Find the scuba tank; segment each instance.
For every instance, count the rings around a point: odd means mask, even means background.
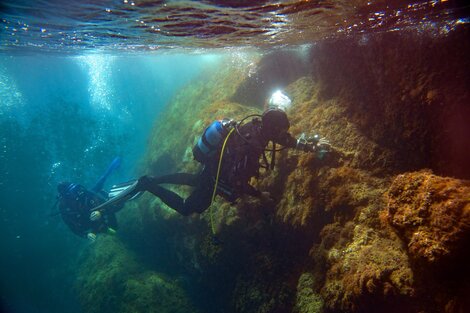
[[[206,128],[196,144],[193,148],[193,153],[194,159],[201,163],[204,163],[211,159],[216,153],[220,147],[228,133],[230,128],[235,123],[231,120],[225,119],[223,120],[217,120],[213,122]]]

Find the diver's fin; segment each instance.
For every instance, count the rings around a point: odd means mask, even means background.
[[[113,185],[108,193],[108,198],[111,199],[117,196],[124,191],[129,188],[136,183],[137,180],[132,180],[130,181]]]
[[[113,186],[111,190],[115,189],[115,192],[113,194],[113,198],[110,191],[110,199],[104,203],[98,206],[91,209],[90,211],[101,211],[105,210],[111,206],[122,203],[128,200],[134,199],[143,192],[138,190],[138,180],[127,183],[121,184]],[[126,184],[128,186],[120,186]]]

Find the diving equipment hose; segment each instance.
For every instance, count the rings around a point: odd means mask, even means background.
[[[219,159],[216,177],[214,188],[212,196],[210,205],[209,207],[210,221],[212,233],[214,236],[216,233],[213,218],[213,209],[212,211],[214,201],[217,193],[217,189],[219,178],[222,161],[225,149],[226,144],[230,136],[235,129],[236,128],[232,128],[225,139],[223,144],[222,147]]]

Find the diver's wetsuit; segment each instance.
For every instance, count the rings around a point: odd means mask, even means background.
[[[260,160],[261,156],[265,160],[264,152],[269,141],[261,132],[261,120],[254,119],[239,128],[239,133],[234,132],[228,140],[225,150],[217,190],[217,194],[232,202],[236,200],[240,195],[245,194],[253,196],[258,196],[262,193],[249,184],[250,178],[259,176]],[[136,187],[137,191],[148,191],[160,198],[163,202],[183,215],[188,215],[192,213],[202,213],[210,206],[217,173],[220,151],[210,161],[205,164],[203,169],[199,174],[178,173],[157,177],[143,176]],[[175,193],[158,185],[166,183],[171,184],[194,186],[195,188],[188,198],[184,199]],[[289,148],[295,148],[297,140],[286,132],[277,138],[276,143]]]
[[[86,237],[89,232],[97,233],[106,231],[108,227],[117,228],[117,221],[114,213],[123,206],[111,206],[98,221],[91,221],[90,218],[91,209],[96,206],[103,203],[107,200],[107,197],[101,193],[90,191],[78,184],[71,184],[67,191],[63,194],[59,200],[59,210],[63,220],[72,231],[79,236]]]
[[[195,212],[201,213],[210,206],[214,186],[214,182],[205,167],[199,174],[179,173],[171,174],[158,177],[143,176],[139,180],[138,191],[148,191],[161,199],[167,205],[183,215],[188,215]],[[184,199],[177,194],[167,189],[160,186],[159,184],[168,184],[185,185],[195,187],[194,189],[188,198]]]

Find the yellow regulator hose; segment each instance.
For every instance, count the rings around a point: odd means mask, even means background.
[[[216,232],[213,220],[213,203],[215,199],[217,193],[217,189],[219,178],[221,167],[223,157],[225,149],[226,144],[230,136],[235,129],[233,128],[232,128],[225,139],[222,148],[219,159],[217,172],[216,177],[215,184],[209,208],[211,228],[214,236]]]

